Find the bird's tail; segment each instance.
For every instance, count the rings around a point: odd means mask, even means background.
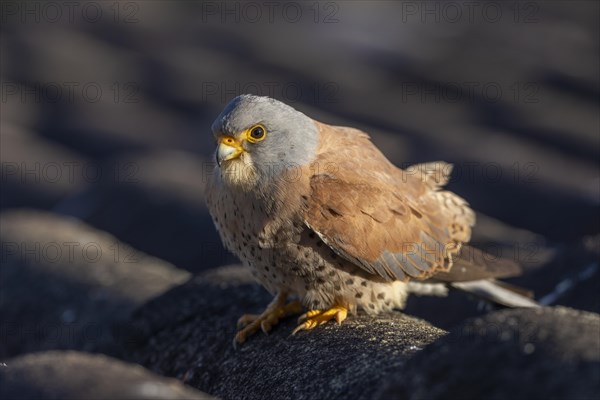
[[[448,287],[472,294],[484,300],[504,306],[517,308],[528,307],[541,307],[538,303],[533,300],[533,293],[523,288],[498,280],[496,278],[506,278],[520,275],[522,271],[521,267],[514,261],[497,257],[470,246],[464,245],[454,262],[451,271],[437,273],[425,281],[412,281],[407,283],[407,292],[419,295],[447,296]]]
[[[479,280],[447,283],[452,288],[463,291],[481,298],[484,300],[499,304],[507,307],[518,308],[529,308],[540,307],[540,305],[531,298],[531,293],[524,289],[504,282],[493,280]]]

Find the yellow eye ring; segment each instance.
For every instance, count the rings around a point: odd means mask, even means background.
[[[266,132],[267,134],[266,128],[262,125],[258,124],[251,127],[251,128],[246,131],[246,138],[250,143],[254,143],[258,142],[262,140],[266,137]]]

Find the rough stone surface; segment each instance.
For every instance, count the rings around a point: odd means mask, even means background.
[[[388,372],[397,368],[425,345],[442,336],[445,332],[421,320],[398,313],[392,313],[373,318],[362,314],[348,318],[340,327],[332,322],[310,332],[302,332],[292,337],[290,333],[297,324],[294,317],[287,318],[267,336],[259,332],[236,350],[232,344],[236,320],[243,313],[261,312],[270,299],[269,295],[251,280],[250,274],[243,267],[234,266],[220,268],[179,287],[152,301],[136,313],[131,325],[135,330],[125,343],[129,359],[139,363],[162,375],[174,376],[203,391],[222,398],[274,399],[289,398],[303,399],[318,398],[342,399],[347,398],[370,399]]]
[[[380,399],[440,399],[455,398],[472,399],[541,398],[588,399],[597,398],[600,388],[600,315],[561,307],[535,310],[505,310],[470,320],[418,354],[385,381],[385,387],[374,397]]]
[[[0,313],[2,320],[0,347],[0,357],[4,358],[31,351],[55,349],[73,349],[112,352],[114,336],[119,330],[118,324],[126,322],[131,311],[151,298],[188,279],[189,275],[165,262],[149,256],[126,245],[110,235],[94,229],[75,219],[69,219],[48,213],[28,210],[12,210],[0,214],[0,236],[2,252],[2,261],[0,271]]]
[[[164,378],[151,373],[140,366],[129,364],[101,355],[93,355],[71,351],[53,351],[26,355],[8,360],[0,366],[0,397],[4,399],[39,399],[54,400],[63,399],[67,400],[92,399],[195,399],[211,399],[212,397],[188,387],[173,379]]]

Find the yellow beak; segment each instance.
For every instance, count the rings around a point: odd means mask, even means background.
[[[218,146],[216,154],[216,159],[219,166],[225,161],[234,159],[238,157],[245,151],[241,144],[234,138],[229,136],[223,136],[218,139]]]

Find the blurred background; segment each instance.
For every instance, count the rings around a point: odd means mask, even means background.
[[[535,290],[539,300],[594,311],[600,311],[598,266],[600,185],[599,54],[599,3],[590,1],[504,2],[265,2],[113,1],[77,2],[7,1],[1,2],[1,159],[2,263],[14,257],[52,264],[47,243],[56,243],[68,255],[60,236],[60,221],[74,217],[142,252],[193,273],[237,261],[222,248],[203,202],[203,184],[213,158],[214,145],[209,126],[227,102],[242,92],[272,96],[325,123],[357,127],[369,133],[377,146],[398,166],[441,159],[456,164],[449,188],[467,199],[479,214],[474,243],[490,252],[515,259],[525,265],[526,275],[513,281]],[[12,299],[5,295],[3,309],[18,319],[20,301],[30,302],[35,293],[21,280],[21,289],[11,286]],[[414,314],[428,316],[427,300],[411,300]],[[456,317],[428,315],[441,327],[456,323]],[[41,226],[47,227],[44,237],[31,239]],[[63,323],[77,317],[61,314]],[[112,247],[104,254],[117,254]]]

